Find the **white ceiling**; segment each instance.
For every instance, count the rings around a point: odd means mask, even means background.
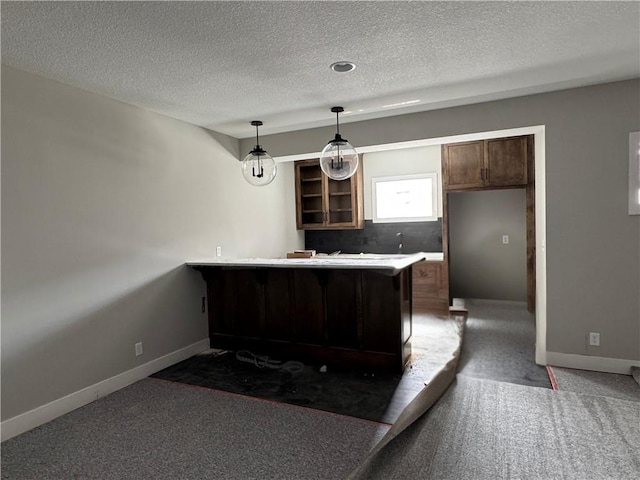
[[[331,105],[345,106],[341,123],[605,82],[640,77],[640,2],[456,2],[405,1],[379,2],[348,1],[292,2],[235,1],[229,2],[1,2],[3,63],[242,139],[256,134],[249,121],[262,119],[261,135],[334,124]],[[328,69],[331,62],[349,60],[358,66],[353,72],[339,74]]]

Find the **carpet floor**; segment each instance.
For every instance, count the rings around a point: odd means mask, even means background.
[[[535,364],[535,317],[527,311],[525,304],[518,304],[480,300],[465,300],[464,305],[469,311],[458,369],[458,374],[475,378],[494,380],[522,385],[541,387],[551,389],[552,385],[546,367]]]
[[[386,431],[389,426],[353,418],[155,379],[145,379],[28,432],[3,442],[1,452],[2,480],[47,480],[90,479],[111,480],[248,479],[342,479],[361,462]]]
[[[637,383],[632,376],[565,368],[557,367],[550,367],[556,380],[558,390],[591,395],[597,395],[638,402],[640,402],[640,384]]]
[[[350,479],[456,479],[493,480],[507,479],[634,480],[640,478],[640,403],[607,397],[585,395],[467,377],[459,374],[453,384],[432,408],[358,468]]]
[[[352,479],[528,479],[623,480],[640,479],[640,402],[597,395],[532,386],[533,354],[517,345],[510,353],[507,338],[519,345],[531,343],[531,326],[519,328],[528,331],[526,339],[506,318],[520,318],[506,313],[495,332],[467,328],[461,345],[462,323],[431,317],[416,323],[414,348],[413,365],[396,382],[383,418],[395,403],[400,412],[393,426],[356,418],[368,406],[356,405],[354,415],[346,416],[309,408],[279,403],[153,378],[148,378],[1,444],[2,480],[49,479],[199,479],[210,478],[239,479]],[[471,320],[495,320],[496,305],[468,305]],[[476,378],[476,360],[504,381]],[[365,396],[378,394],[380,376],[362,377],[372,381]],[[518,375],[504,374],[503,362],[520,369]],[[459,366],[460,351],[466,349],[466,364]],[[514,360],[515,353],[526,356],[528,363]],[[468,337],[469,332],[478,333],[480,340]],[[320,397],[333,390],[322,388]]]

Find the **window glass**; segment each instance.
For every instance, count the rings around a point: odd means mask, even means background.
[[[437,221],[437,176],[435,172],[427,174],[412,175],[397,177],[381,177],[372,179],[373,211],[373,223],[424,221]]]

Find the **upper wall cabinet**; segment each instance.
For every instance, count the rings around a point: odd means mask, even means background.
[[[472,190],[517,187],[523,187],[527,185],[527,171],[528,151],[527,144],[530,136],[512,137],[442,145],[443,173],[443,182],[446,190]]]
[[[360,160],[358,169],[352,177],[346,180],[338,181],[328,178],[321,170],[318,159],[295,161],[296,224],[298,230],[327,229],[360,229],[364,228],[362,159]]]

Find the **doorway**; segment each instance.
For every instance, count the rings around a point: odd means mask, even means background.
[[[546,330],[547,314],[546,257],[546,186],[545,177],[546,173],[545,128],[544,124],[506,129],[473,133],[466,133],[442,137],[436,137],[382,144],[359,146],[358,150],[361,154],[376,152],[380,152],[435,145],[440,146],[447,143],[526,135],[533,135],[532,153],[535,160],[531,162],[534,166],[535,190],[528,194],[529,205],[535,202],[535,211],[532,216],[534,221],[527,225],[530,237],[534,239],[534,246],[535,256],[526,260],[534,265],[536,274],[534,288],[535,296],[536,339],[535,357],[536,364],[546,365]],[[308,152],[276,158],[280,162],[301,160],[312,157],[319,152]],[[442,200],[446,202],[446,196],[443,191]]]
[[[449,269],[450,293],[452,298],[467,298],[505,301],[523,303],[527,302],[526,221],[526,192],[524,188],[463,192],[453,192],[448,194],[449,256]]]

